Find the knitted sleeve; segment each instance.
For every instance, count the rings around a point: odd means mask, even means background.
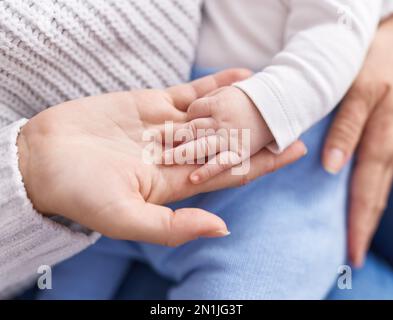
[[[20,128],[28,121],[24,119],[13,122],[12,111],[0,103],[0,298],[5,298],[17,293],[25,285],[38,276],[37,271],[40,266],[45,265],[51,266],[64,260],[81,251],[96,241],[100,235],[78,228],[74,228],[66,223],[59,223],[45,217],[35,211],[26,193],[18,165],[18,154],[16,142]]]

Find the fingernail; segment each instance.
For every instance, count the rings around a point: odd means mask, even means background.
[[[218,231],[217,234],[219,235],[223,235],[221,236],[226,237],[232,234],[231,233],[231,232],[227,230],[225,231]]]
[[[230,235],[232,233],[227,230],[220,230],[212,232],[211,232],[203,236],[206,237],[226,237]]]
[[[200,176],[196,175],[192,175],[191,178],[191,182],[195,184],[199,183],[201,180]]]
[[[304,155],[305,157],[308,153],[308,150],[305,146],[304,151]]]
[[[340,149],[334,148],[329,151],[327,156],[327,160],[325,164],[325,170],[329,173],[334,175],[338,173],[341,169],[344,164],[345,157],[344,153]]]

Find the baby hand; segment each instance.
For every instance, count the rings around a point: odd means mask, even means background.
[[[257,108],[247,95],[241,90],[233,86],[222,88],[206,97],[197,100],[191,104],[187,112],[187,122],[186,127],[193,136],[177,148],[164,152],[164,161],[174,161],[179,164],[177,160],[181,158],[181,163],[195,163],[196,159],[198,164],[206,163],[191,174],[190,179],[195,184],[200,184],[245,161],[271,143],[274,139],[266,123]]]

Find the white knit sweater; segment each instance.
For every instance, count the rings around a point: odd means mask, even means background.
[[[16,139],[19,131],[29,118],[47,108],[69,100],[102,93],[136,88],[165,87],[187,80],[194,57],[200,20],[200,11],[201,0],[0,0],[0,297],[8,296],[18,291],[22,285],[37,276],[37,268],[42,265],[53,265],[79,252],[96,241],[99,235],[82,230],[79,226],[69,225],[45,218],[34,210],[26,194],[18,166]]]

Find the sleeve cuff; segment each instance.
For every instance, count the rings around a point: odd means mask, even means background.
[[[246,80],[233,84],[238,88],[242,90],[251,99],[258,109],[266,122],[275,140],[276,141],[268,146],[269,150],[275,153],[281,153],[288,147],[297,140],[298,137],[292,123],[288,110],[286,110],[284,100],[280,93],[266,75],[260,73]]]
[[[0,130],[0,297],[14,293],[21,284],[29,279],[36,277],[38,267],[42,265],[53,265],[62,261],[81,251],[95,242],[100,235],[93,232],[76,232],[62,224],[58,223],[36,212],[27,196],[18,164],[18,152],[16,142],[21,128],[28,122],[25,118]]]

